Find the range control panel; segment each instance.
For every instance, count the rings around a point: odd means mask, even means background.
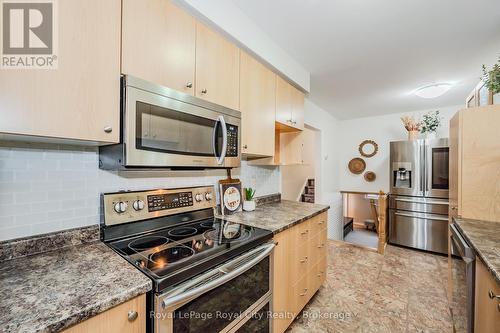
[[[176,208],[193,206],[193,197],[192,192],[182,192],[180,193],[162,194],[148,195],[147,198],[148,204],[148,208],[149,212]]]
[[[128,191],[102,194],[102,206],[104,221],[104,225],[113,225],[137,221],[208,208],[212,208],[216,206],[215,191],[213,186],[206,186],[204,187],[199,187],[175,189],[166,189],[142,191]]]

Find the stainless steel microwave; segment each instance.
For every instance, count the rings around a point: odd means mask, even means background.
[[[227,108],[172,89],[154,84],[132,76],[126,75],[121,78],[121,124],[120,143],[99,147],[99,164],[101,169],[114,170],[153,169],[158,168],[179,169],[231,168],[240,166],[241,115],[239,111]]]

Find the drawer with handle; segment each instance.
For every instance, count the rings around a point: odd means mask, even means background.
[[[327,229],[327,225],[328,217],[327,213],[321,213],[311,219],[311,224],[310,229],[311,227],[311,233],[313,236]]]

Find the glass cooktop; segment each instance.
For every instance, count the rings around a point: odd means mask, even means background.
[[[239,224],[216,218],[211,218],[204,220],[193,222],[148,233],[144,235],[136,236],[112,242],[108,244],[154,280],[156,292],[201,273],[272,238],[271,231]]]

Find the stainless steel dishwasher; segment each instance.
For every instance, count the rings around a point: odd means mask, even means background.
[[[454,327],[454,332],[459,333],[472,333],[474,329],[475,269],[475,253],[463,236],[455,224],[450,224],[450,239],[452,248],[454,255],[450,257],[451,266],[451,297],[450,304]]]

